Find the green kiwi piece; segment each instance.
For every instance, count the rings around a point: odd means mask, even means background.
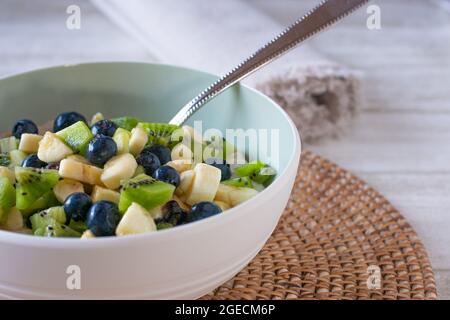
[[[44,228],[53,222],[56,222],[60,224],[65,224],[67,219],[64,209],[61,205],[57,207],[52,207],[40,212],[33,214],[30,218],[30,220],[33,232],[39,229]]]
[[[118,118],[112,119],[110,120],[115,123],[118,127],[124,129],[128,131],[130,131],[137,126],[140,121],[136,118],[132,117],[122,117]]]
[[[70,229],[75,230],[75,231],[80,233],[80,234],[84,233],[87,229],[86,223],[83,221],[77,221],[71,220],[69,224],[68,225]]]
[[[5,153],[0,153],[0,166],[4,166],[7,167],[11,164],[10,159],[10,158],[9,154]]]
[[[88,127],[84,121],[80,121],[56,133],[56,135],[60,138],[75,151],[84,154],[86,150],[89,143],[94,137],[89,127]]]
[[[242,187],[253,188],[253,185],[251,179],[248,177],[240,177],[236,178],[227,180],[220,182],[226,185],[237,187]]]
[[[140,122],[137,126],[144,129],[148,133],[149,137],[148,145],[158,144],[170,147],[172,147],[180,141],[171,141],[171,137],[174,132],[181,128],[178,126],[165,123],[144,123]]]
[[[122,128],[118,128],[113,136],[113,140],[116,142],[117,148],[117,153],[120,154],[128,153],[129,151],[129,143],[131,136],[131,132]]]
[[[144,174],[141,174],[132,179],[129,180],[124,183],[121,190],[121,195],[119,203],[119,209],[121,213],[125,213],[129,206],[134,202],[139,204],[143,207],[148,210],[164,204],[172,198],[175,188],[173,185],[156,180],[149,176]]]
[[[143,166],[139,165],[136,170],[133,176],[133,178],[138,176],[142,174],[145,174],[145,170]]]
[[[7,216],[11,208],[15,206],[16,198],[16,193],[15,189],[13,185],[9,179],[5,177],[0,177],[0,222],[3,222],[4,220]]]
[[[25,152],[18,150],[13,150],[9,152],[10,164],[12,166],[21,166],[22,163],[24,159],[28,156]]]
[[[235,173],[240,177],[250,177],[260,170],[265,167],[264,163],[258,160],[245,164],[239,166],[234,169]]]
[[[18,139],[17,139],[14,137],[8,137],[6,138],[0,139],[0,152],[5,153],[7,153],[13,150],[17,150],[18,146]]]
[[[165,222],[161,222],[157,224],[157,230],[160,230],[172,228],[175,227],[170,223]]]
[[[50,220],[46,226],[34,230],[34,235],[38,236],[47,237],[81,237],[81,233],[75,230],[74,230],[70,227],[63,224],[59,223],[54,220]]]
[[[266,166],[257,171],[250,176],[251,179],[256,182],[265,186],[269,185],[274,179],[277,174],[276,170],[269,166]]]
[[[33,203],[30,207],[26,209],[21,211],[24,217],[27,217],[34,213],[38,212],[51,207],[57,206],[60,204],[55,195],[53,191],[52,190],[47,192],[41,197]]]
[[[33,205],[33,204],[47,193],[52,190],[54,186],[58,183],[60,177],[59,176],[58,171],[54,170],[17,167],[15,169],[15,174],[17,182],[16,189],[16,205],[19,211],[30,209]]]

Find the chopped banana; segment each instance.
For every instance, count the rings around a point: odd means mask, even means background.
[[[95,236],[91,230],[87,230],[82,234],[81,239],[84,239],[95,238]]]
[[[0,177],[5,177],[9,179],[13,185],[15,182],[15,175],[14,171],[10,169],[7,167],[0,166]]]
[[[223,211],[225,211],[231,208],[229,204],[221,201],[214,201],[215,204],[219,206],[222,210]]]
[[[185,139],[188,135],[190,139],[190,140],[194,142],[194,143],[203,144],[203,139],[201,135],[192,127],[187,125],[183,125],[182,128],[184,135]]]
[[[171,156],[172,160],[186,159],[191,160],[193,159],[193,154],[190,148],[183,143],[179,143],[172,149]]]
[[[118,204],[120,199],[120,193],[117,192],[113,190],[108,189],[98,186],[94,186],[94,188],[91,195],[93,203],[94,202],[105,201],[109,201]]]
[[[258,193],[259,192],[254,189],[250,188],[235,188],[238,190],[234,190],[229,193],[229,200],[230,205],[234,207],[244,202],[257,195]]]
[[[186,203],[192,205],[199,202],[204,201],[213,201],[219,186],[221,178],[221,170],[213,166],[202,163],[198,163],[194,169],[195,174],[193,182],[191,187],[187,194]]]
[[[137,127],[131,130],[131,137],[129,143],[129,152],[135,156],[136,156],[141,153],[148,141],[148,136],[146,132],[143,128]]]
[[[154,221],[151,215],[142,207],[136,203],[132,203],[132,205],[128,208],[117,227],[116,232],[116,236],[123,236],[131,234],[137,234],[156,231],[157,229]]]
[[[118,128],[115,133],[113,137],[113,139],[116,143],[117,149],[117,154],[125,154],[129,153],[129,142],[131,137],[131,133],[128,131],[122,128]]]
[[[165,164],[169,166],[170,166],[176,170],[177,172],[181,173],[188,170],[192,169],[193,165],[193,161],[190,159],[179,159],[177,160],[172,160]]]
[[[98,122],[99,121],[104,120],[104,117],[102,113],[96,113],[92,118],[90,123],[91,125],[91,126]]]
[[[59,175],[64,178],[73,179],[85,183],[93,185],[103,185],[101,178],[103,170],[97,167],[79,162],[75,160],[71,159],[65,159],[61,161],[59,171]]]
[[[6,219],[6,220],[2,226],[5,230],[14,231],[20,230],[22,229],[24,224],[23,217],[20,211],[15,208],[15,207],[10,210]]]
[[[63,179],[56,184],[53,191],[57,199],[60,203],[64,203],[68,196],[69,196],[74,193],[80,193],[84,192],[84,189],[83,184],[77,181],[70,179]]]
[[[68,146],[55,134],[50,132],[46,132],[44,136],[40,142],[39,141],[39,146],[37,155],[40,160],[49,163],[53,163],[58,162],[62,160],[68,156],[73,154],[72,149]]]
[[[191,207],[181,200],[178,196],[174,195],[173,198],[174,202],[175,200],[181,208],[186,211],[190,211]]]
[[[130,179],[134,174],[138,166],[138,165],[133,155],[127,153],[125,154],[116,156],[112,158],[105,164],[103,172],[101,179],[104,185],[111,189],[118,189],[122,180]]]
[[[39,143],[43,138],[43,136],[35,134],[33,134],[24,133],[21,137],[18,149],[21,151],[31,154],[34,154],[38,152],[39,147]]]
[[[151,215],[153,219],[162,219],[164,216],[163,209],[162,211],[163,206],[159,206],[152,209],[148,210],[149,214]]]
[[[219,201],[224,202],[230,205],[230,201],[229,196],[230,192],[235,190],[236,188],[237,187],[229,186],[224,184],[220,184],[216,193],[215,197],[215,201]]]
[[[194,178],[195,174],[194,170],[189,170],[182,172],[180,175],[180,183],[178,187],[176,188],[175,193],[177,196],[182,197],[188,194],[188,193],[191,188]]]
[[[91,165],[91,163],[84,157],[80,155],[76,154],[75,155],[71,155],[66,158],[67,159],[73,160],[81,163]]]

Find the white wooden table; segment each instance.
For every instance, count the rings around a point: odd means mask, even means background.
[[[450,299],[450,45],[450,15],[422,0],[373,1],[380,6],[382,11],[382,30],[370,31],[364,26],[367,16],[363,10],[327,33],[312,41],[312,45],[319,51],[344,64],[357,68],[365,73],[366,104],[359,119],[343,139],[308,147],[314,151],[332,160],[363,178],[386,196],[403,214],[419,234],[429,253],[436,276],[440,298]],[[128,60],[153,61],[140,45],[131,40],[93,8],[86,0],[59,1],[43,0],[38,2],[23,0],[3,0],[0,4],[0,76],[51,65],[88,61],[109,60]],[[248,0],[286,25],[294,20],[317,1],[311,0],[304,1],[292,0],[268,1]],[[69,4],[79,4],[82,10],[82,30],[70,31],[65,28],[66,9]]]

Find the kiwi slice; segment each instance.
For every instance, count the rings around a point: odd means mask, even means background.
[[[48,225],[42,228],[40,228],[34,231],[34,235],[36,236],[49,237],[77,237],[77,238],[81,237],[81,233],[78,232],[67,226],[54,221],[51,221]]]
[[[128,131],[130,131],[137,126],[140,121],[136,118],[132,117],[122,117],[118,118],[112,119],[110,120],[115,123],[118,127],[124,129]]]
[[[265,167],[264,163],[258,160],[253,162],[252,162],[238,166],[234,170],[237,175],[241,177],[248,177],[253,175],[260,170]]]
[[[30,217],[30,220],[33,232],[37,230],[45,227],[54,221],[60,224],[65,224],[67,219],[64,209],[61,205],[57,207],[52,207],[40,212],[36,213]]]
[[[4,166],[7,167],[11,164],[10,159],[10,158],[9,154],[5,153],[0,153],[0,166]]]
[[[11,208],[15,206],[16,198],[16,192],[13,185],[9,179],[5,177],[0,177],[0,222],[3,222],[4,220],[7,216]]]
[[[7,153],[13,150],[17,150],[18,146],[18,139],[17,139],[14,137],[8,137],[6,138],[0,139],[0,152],[5,153]]]
[[[165,123],[144,123],[140,122],[137,126],[144,129],[148,133],[149,137],[148,143],[149,145],[158,144],[170,147],[172,147],[180,141],[171,141],[171,137],[174,132],[181,128],[178,126]]]
[[[117,147],[117,153],[120,154],[128,153],[129,151],[129,143],[131,136],[131,132],[122,128],[118,128],[114,134],[113,139],[116,143]]]
[[[156,180],[149,176],[144,174],[141,174],[132,179],[129,180],[124,183],[121,190],[121,195],[119,203],[119,209],[121,213],[124,213],[133,202],[137,203],[146,209],[149,210],[166,203],[172,198],[175,188],[173,185],[160,181]]]
[[[15,174],[17,182],[16,189],[16,205],[19,211],[30,209],[33,205],[33,204],[47,193],[52,190],[54,186],[58,183],[60,177],[59,176],[58,171],[54,170],[17,167],[15,169]]]
[[[88,127],[84,121],[80,121],[56,133],[56,135],[60,138],[75,151],[84,154],[86,150],[89,143],[94,137],[89,127]]]
[[[267,166],[250,175],[252,176],[249,177],[254,181],[265,186],[269,185],[274,179],[277,173],[276,170],[269,166]]]
[[[22,163],[24,159],[28,156],[25,152],[18,150],[13,150],[9,152],[10,164],[12,166],[21,166]]]
[[[41,197],[33,203],[30,207],[26,209],[21,211],[24,217],[28,217],[32,214],[50,207],[58,206],[60,204],[55,195],[53,191],[48,191]]]
[[[75,231],[80,233],[80,234],[84,233],[87,229],[87,226],[85,222],[83,221],[77,221],[71,220],[69,224],[68,223],[69,228],[70,228]]]
[[[227,180],[220,182],[226,185],[237,187],[242,187],[253,188],[253,185],[251,179],[248,177],[238,177],[240,178],[236,178]]]
[[[271,183],[277,174],[275,170],[261,161],[257,160],[257,161],[242,165],[234,169],[236,174],[241,177],[249,177],[253,181],[266,186]]]
[[[165,222],[161,222],[157,224],[157,230],[160,230],[172,228],[174,227],[173,224]]]

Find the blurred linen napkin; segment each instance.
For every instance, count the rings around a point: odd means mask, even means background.
[[[219,1],[203,0],[131,0],[127,1],[115,0],[91,0],[98,9],[124,30],[140,42],[156,60],[203,70],[220,75],[230,70],[260,47],[282,31],[287,26],[282,26],[269,16],[244,1],[236,0]],[[255,87],[277,101],[291,116],[301,131],[304,142],[312,142],[325,137],[338,137],[343,133],[357,113],[360,101],[360,90],[358,74],[346,68],[326,59],[306,45],[302,45],[274,63],[257,72],[243,82],[249,85]],[[299,17],[303,14],[299,9]]]

